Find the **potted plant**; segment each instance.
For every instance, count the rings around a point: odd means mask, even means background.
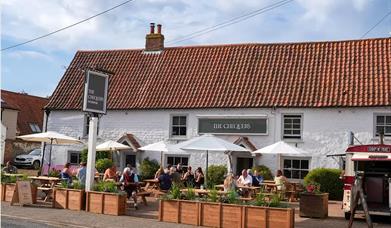
[[[196,198],[193,194],[190,188],[184,194],[180,194],[180,189],[174,186],[169,193],[169,194],[161,199],[159,209],[159,220],[161,221],[188,224],[200,226],[219,227],[248,227],[257,223],[262,227],[294,227],[294,210],[285,206],[280,203],[278,195],[272,198],[271,202],[266,202],[265,198],[261,195],[250,204],[241,203],[240,199],[235,191],[228,192],[225,197],[218,197],[218,190],[210,190],[207,198]]]
[[[100,214],[117,215],[124,215],[126,211],[126,193],[118,190],[116,183],[112,182],[105,182],[101,181],[94,185],[94,191],[86,191],[86,211]]]
[[[6,176],[2,171],[1,173],[1,201],[11,202],[15,189],[17,180],[16,176]]]
[[[75,180],[70,186],[67,181],[62,181],[60,187],[54,189],[53,200],[53,207],[56,208],[60,208],[74,210],[78,211],[83,210],[84,210],[85,204],[85,196],[84,185],[83,185],[79,182],[81,181]]]
[[[328,216],[328,193],[322,193],[320,190],[320,184],[315,182],[310,182],[305,186],[305,190],[304,192],[300,194],[300,217],[322,218],[327,218]]]

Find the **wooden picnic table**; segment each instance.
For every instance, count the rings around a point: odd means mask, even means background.
[[[43,191],[46,195],[44,201],[45,202],[47,202],[51,196],[51,195],[53,192],[53,190],[57,183],[58,183],[62,180],[61,179],[56,177],[40,176],[30,176],[27,178],[32,180],[32,181],[40,183],[40,186],[37,187],[37,189]]]
[[[199,195],[208,195],[210,192],[210,190],[204,189],[193,189],[196,194]],[[217,191],[217,194],[221,196],[224,195],[225,195],[228,193],[224,191]],[[189,190],[187,189],[181,189],[181,192],[186,192]]]

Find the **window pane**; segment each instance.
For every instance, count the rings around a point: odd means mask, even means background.
[[[301,160],[301,169],[309,169],[309,161],[307,160]]]
[[[182,165],[184,166],[188,166],[188,158],[186,157],[182,157]]]
[[[77,164],[79,163],[78,159],[79,161],[78,157],[79,159],[79,154],[77,153],[71,153],[70,156],[70,163],[73,164]]]
[[[186,123],[186,116],[181,116],[179,119],[179,123],[180,125],[184,125],[185,127]]]
[[[291,128],[292,125],[290,124],[284,124],[284,128],[287,129],[287,128]]]
[[[391,134],[391,126],[387,126],[386,128],[385,126],[385,130],[384,134]]]
[[[391,116],[386,116],[386,123],[387,125],[391,125]]]
[[[384,133],[384,127],[382,126],[377,126],[376,128],[376,132],[377,134],[382,133]]]
[[[172,135],[176,136],[179,135],[180,135],[180,128],[178,127],[173,127],[172,130]]]
[[[284,130],[284,134],[291,134],[293,132],[290,130]]]
[[[375,119],[377,119],[376,123],[378,124],[382,124],[382,126],[385,122],[385,118],[384,117],[386,116],[377,116],[377,118]]]
[[[296,179],[300,179],[300,171],[298,170],[292,170],[292,177],[290,178]]]
[[[173,165],[173,157],[167,157],[167,164],[169,164]]]
[[[293,130],[293,134],[296,135],[300,135],[300,130]]]
[[[173,119],[172,124],[175,125],[179,125],[179,117],[178,116],[174,116]]]
[[[176,165],[181,162],[180,159],[180,157],[175,157],[174,161],[175,159],[175,161],[173,165]]]
[[[298,129],[302,128],[301,127],[301,125],[299,124],[293,124],[293,128]]]
[[[291,168],[291,160],[289,160],[285,159],[284,162],[284,168]]]
[[[299,124],[300,126],[300,122],[301,122],[299,118],[295,118],[297,119],[293,119],[293,123],[295,124]]]
[[[301,173],[301,179],[304,179],[307,174],[308,174],[308,171],[306,171],[302,170]]]
[[[298,169],[300,169],[300,160],[292,160],[293,166],[293,168]]]
[[[179,127],[179,135],[184,136],[186,136],[186,127]]]
[[[291,119],[289,119],[285,118],[284,120],[284,124],[291,124],[292,123]]]
[[[284,170],[284,176],[288,178],[291,178],[291,171],[289,170]]]

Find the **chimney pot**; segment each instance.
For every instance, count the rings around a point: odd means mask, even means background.
[[[160,34],[161,34],[162,25],[161,24],[157,24],[157,33]]]
[[[150,23],[150,34],[153,34],[155,29],[155,23]]]

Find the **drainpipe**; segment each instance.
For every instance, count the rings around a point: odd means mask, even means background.
[[[45,154],[46,144],[47,143],[43,142],[41,144],[42,151],[41,166],[40,172],[37,174],[41,175],[43,173],[44,161]],[[41,132],[46,132],[47,130],[48,121],[49,117],[50,111],[49,109],[45,109],[44,112],[44,122],[43,131]]]

